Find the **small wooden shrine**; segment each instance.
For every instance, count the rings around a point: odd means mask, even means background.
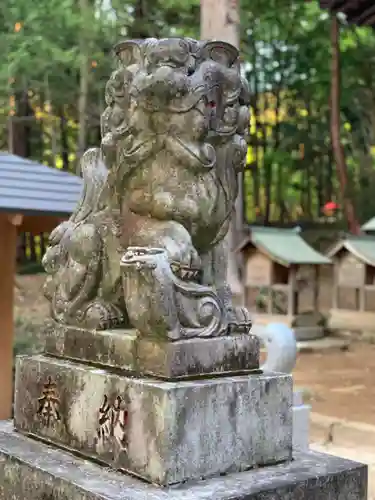
[[[0,267],[1,271],[0,288],[0,383],[1,387],[0,400],[0,420],[11,418],[12,403],[13,379],[12,373],[13,365],[13,307],[16,260],[17,238],[19,233],[28,232],[36,235],[45,232],[49,232],[63,220],[68,218],[78,202],[83,185],[81,178],[71,174],[4,152],[0,152]]]
[[[375,234],[375,217],[373,217],[361,226],[361,231],[367,234],[372,235],[370,234]]]
[[[333,298],[331,314],[331,321],[332,327],[356,330],[375,330],[375,236],[364,235],[358,236],[346,235],[326,253],[332,260],[334,265]]]
[[[243,282],[245,293],[245,305],[254,314],[256,323],[267,323],[277,321],[292,325],[297,315],[303,312],[318,312],[319,284],[319,268],[323,265],[330,265],[330,258],[316,251],[302,238],[298,230],[260,227],[252,227],[249,235],[236,250],[242,253],[244,262]]]

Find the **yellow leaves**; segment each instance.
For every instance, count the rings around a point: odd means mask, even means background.
[[[18,33],[19,32],[21,31],[22,27],[23,26],[21,22],[16,22],[14,26],[14,32]]]
[[[63,169],[64,165],[63,160],[61,155],[56,155],[55,160],[55,167],[60,170]],[[69,163],[72,164],[76,161],[77,157],[75,153],[69,153],[68,158]]]
[[[344,130],[349,131],[347,132],[351,131],[352,128],[350,123],[349,122],[345,122],[343,128],[344,126]]]
[[[63,168],[63,161],[61,156],[56,156],[55,161],[55,167],[60,170]]]
[[[255,156],[253,152],[253,148],[250,146],[249,145],[247,152],[246,164],[248,165],[254,162],[255,160]]]
[[[14,116],[15,114],[15,99],[14,95],[11,95],[9,98],[9,114],[10,116]]]
[[[44,115],[44,112],[38,107],[39,108],[36,108],[35,113],[35,117],[38,121],[39,120],[43,119]]]
[[[256,130],[256,120],[254,112],[252,108],[250,108],[250,133],[251,135],[255,134]]]
[[[302,117],[307,117],[308,115],[308,111],[305,109],[299,109],[298,112],[299,116]]]

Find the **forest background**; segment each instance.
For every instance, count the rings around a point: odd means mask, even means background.
[[[241,0],[241,53],[243,69],[251,89],[250,143],[244,180],[245,219],[247,223],[286,226],[327,223],[326,203],[337,206],[330,219],[338,228],[356,230],[359,225],[375,215],[375,103],[375,32],[372,28],[348,26],[344,19],[333,17],[320,9],[317,1],[285,0]],[[199,37],[200,0],[54,0],[2,0],[0,8],[0,46],[2,57],[0,64],[0,149],[62,169],[79,173],[79,158],[87,147],[98,146],[100,139],[100,115],[104,108],[104,87],[115,63],[112,51],[113,44],[124,38],[179,36]],[[44,248],[43,236],[34,242],[25,234],[23,250],[29,260],[38,260]],[[340,95],[338,113],[333,113],[335,93]],[[340,143],[335,151],[335,130]]]

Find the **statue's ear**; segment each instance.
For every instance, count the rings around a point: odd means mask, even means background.
[[[230,44],[222,41],[208,41],[202,46],[200,51],[202,59],[211,59],[223,65],[228,67],[232,67],[234,63],[238,60],[239,54],[237,48]]]
[[[143,41],[141,40],[129,40],[118,43],[114,48],[115,53],[125,67],[136,63],[140,63],[142,59],[142,55]]]

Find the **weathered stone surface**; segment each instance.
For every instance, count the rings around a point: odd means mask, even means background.
[[[246,308],[234,306],[227,281],[228,247],[225,237],[228,231],[238,192],[237,178],[246,163],[250,95],[247,82],[241,75],[238,50],[230,44],[219,41],[199,41],[188,38],[124,40],[116,46],[116,67],[106,86],[105,99],[107,106],[101,117],[102,140],[99,148],[86,151],[81,160],[84,190],[74,213],[51,233],[43,263],[48,275],[44,291],[51,307],[51,316],[60,323],[95,329],[136,328],[142,336],[173,340],[226,336],[235,328],[247,333],[252,323]]]
[[[149,481],[164,485],[248,469],[253,466],[268,464],[290,459],[292,447],[292,381],[290,375],[251,375],[191,381],[169,382],[121,376],[87,366],[42,356],[19,357],[16,372],[15,427],[19,430],[98,458],[112,466],[138,475]]]
[[[259,369],[259,341],[257,337],[249,334],[225,336],[226,337],[201,339],[196,338],[174,342],[162,341],[138,337],[134,330],[90,330],[67,326],[51,322],[46,329],[46,344],[45,352],[52,355],[120,369],[138,374],[150,375],[162,378],[180,378],[191,376],[214,374],[221,374],[254,370]]]
[[[187,375],[232,374],[246,371],[259,369],[259,340],[254,335],[244,334],[242,335],[234,335],[216,338],[198,339],[193,338],[188,340],[175,342],[157,342],[150,340],[140,340],[137,347],[138,372],[168,378],[183,377]]]
[[[293,330],[297,341],[302,341],[319,339],[324,338],[326,329],[320,326],[307,326],[305,327],[294,327]]]
[[[293,394],[293,449],[298,449],[306,452],[309,448],[310,436],[310,419],[311,405],[304,404],[302,391],[296,390]]]
[[[110,471],[92,463],[76,458],[69,454],[32,440],[13,431],[11,423],[3,422],[0,425],[0,500],[89,500],[276,500],[367,500],[367,467],[352,461],[314,452],[302,453],[296,452],[291,462],[183,485],[171,488],[159,488],[125,475]]]
[[[92,330],[59,324],[54,322],[49,322],[44,330],[45,340],[45,352],[52,355],[62,357],[79,360],[99,365],[118,368],[126,371],[133,372],[137,371],[136,345],[137,337],[134,330]]]

